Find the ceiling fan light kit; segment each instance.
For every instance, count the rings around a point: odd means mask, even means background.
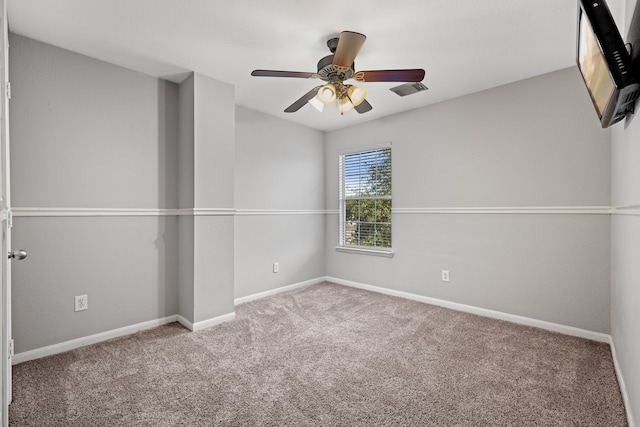
[[[319,89],[316,96],[308,101],[310,104],[315,105],[316,99],[325,104],[331,104],[338,100],[338,109],[341,115],[346,113],[354,109],[354,107],[361,105],[365,100],[367,92],[363,89],[353,85],[345,85],[339,82],[334,83],[329,83]]]
[[[367,90],[352,85],[348,85],[347,94],[352,103],[356,106],[360,105],[365,99],[367,94]]]
[[[324,104],[329,104],[333,103],[336,99],[337,95],[335,87],[333,84],[329,83],[318,90],[317,98]]]
[[[342,115],[349,112],[355,108],[354,104],[346,97],[344,97],[339,99],[338,104],[338,110],[341,115]]]
[[[373,107],[366,101],[367,91],[359,87],[344,83],[344,81],[352,78],[359,82],[420,82],[424,77],[425,73],[424,69],[407,69],[362,71],[354,72],[354,61],[366,39],[365,35],[350,31],[343,31],[338,38],[328,39],[327,44],[332,54],[321,59],[317,65],[317,73],[290,71],[266,70],[253,70],[251,76],[274,77],[307,78],[319,78],[327,83],[312,89],[284,110],[288,113],[297,111],[308,103],[321,112],[324,104],[331,104],[337,101],[338,110],[341,115],[354,109],[360,114],[370,111]]]

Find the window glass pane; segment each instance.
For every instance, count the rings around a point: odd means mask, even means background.
[[[375,246],[380,247],[391,247],[391,224],[377,224],[376,227],[375,242]]]
[[[371,222],[371,223],[375,222],[375,204],[376,200],[360,200],[360,221],[365,222]]]
[[[362,195],[369,196],[374,195],[375,188],[377,156],[376,157],[375,152],[371,152],[367,153],[363,153],[361,157],[361,168],[362,190]]]
[[[355,221],[359,220],[359,200],[345,200],[345,221]]]
[[[345,195],[347,198],[354,197],[358,197],[360,194],[360,182],[359,175],[354,176],[345,176]]]
[[[375,224],[362,222],[360,225],[360,229],[359,238],[360,242],[359,245],[362,246],[371,246],[371,247],[375,246]]]
[[[360,163],[360,157],[359,152],[355,154],[347,155],[346,154],[344,164],[345,190],[346,197],[356,197],[360,196],[361,192]]]
[[[373,188],[376,195],[391,195],[391,150],[380,150],[376,160],[376,166],[375,170],[376,172],[374,180]]]
[[[376,202],[376,222],[391,223],[391,199],[377,199]]]
[[[345,245],[358,245],[358,222],[347,222],[345,225]]]

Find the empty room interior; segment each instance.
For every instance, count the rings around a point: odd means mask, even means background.
[[[453,318],[413,335],[413,343],[428,346],[447,329],[480,322],[465,341],[490,340],[492,328],[512,327],[533,337],[512,346],[538,345],[577,362],[558,366],[534,365],[561,378],[582,378],[581,351],[550,346],[561,338],[602,353],[616,388],[599,393],[619,400],[623,422],[634,427],[640,418],[640,171],[640,120],[631,110],[621,121],[603,128],[576,61],[578,2],[473,1],[395,2],[374,1],[364,8],[332,0],[319,3],[280,0],[237,2],[7,0],[8,38],[11,234],[12,249],[26,249],[28,257],[11,263],[11,337],[13,341],[13,400],[9,423],[29,425],[38,398],[24,393],[31,384],[20,376],[37,362],[39,375],[62,369],[47,360],[65,360],[67,372],[78,374],[78,364],[108,343],[172,328],[171,339],[219,340],[202,348],[220,348],[259,336],[267,327],[242,328],[245,313],[289,317],[306,292],[317,292],[317,304],[344,296],[344,311],[333,301],[340,323],[330,327],[340,345],[366,353],[367,329],[356,302],[376,297],[377,314],[388,313],[377,329],[388,341],[428,309],[432,320]],[[402,97],[390,90],[408,81],[353,79],[350,84],[366,89],[366,101],[347,113],[329,102],[320,113],[306,98],[291,113],[284,110],[311,89],[314,97],[326,88],[317,60],[335,53],[333,69],[344,49],[330,52],[330,38],[349,43],[362,42],[354,64],[346,71],[424,69],[423,87]],[[325,416],[291,400],[286,404],[274,398],[270,408],[296,406],[262,419],[255,413],[224,419],[222,409],[208,413],[210,425],[340,425],[330,413],[346,417],[344,425],[389,425],[391,418],[357,418],[329,405]],[[388,156],[388,185],[376,202],[373,237],[368,241],[365,214],[372,192],[356,200],[361,217],[351,222],[349,177],[344,165],[366,152]],[[543,395],[550,392],[530,386],[532,416],[504,410],[499,420],[477,406],[466,416],[442,425],[547,425],[605,425],[563,416]],[[624,42],[636,31],[637,0],[607,1]],[[394,418],[396,425],[440,425],[421,410],[443,404],[432,394],[404,408],[407,418]],[[264,69],[317,73],[303,78],[250,74]],[[301,373],[329,358],[316,348],[307,366],[292,362]],[[487,398],[460,394],[463,403],[439,420]],[[69,416],[76,416],[81,396],[63,398]],[[350,381],[358,367],[342,375],[325,374],[325,382]],[[523,400],[516,390],[500,404],[505,409]],[[118,425],[153,425],[152,418],[131,419]],[[318,317],[301,334],[322,334]],[[291,413],[307,415],[304,423],[281,418]],[[183,425],[179,421],[163,419],[154,425]],[[472,365],[481,373],[489,362]],[[360,168],[359,180],[372,179]],[[251,382],[250,370],[238,380]],[[615,405],[603,402],[602,414]]]

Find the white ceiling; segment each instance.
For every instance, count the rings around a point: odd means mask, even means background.
[[[192,70],[234,85],[237,104],[320,130],[333,130],[571,66],[575,64],[576,0],[322,0],[7,0],[10,31],[147,74],[179,81],[185,72]],[[283,113],[284,109],[320,82],[309,79],[250,77],[252,69],[271,69],[315,72],[317,61],[330,53],[325,42],[345,29],[365,34],[367,39],[355,62],[356,70],[423,68],[427,71],[423,82],[430,90],[401,98],[387,89],[400,83],[363,83],[373,110],[360,116],[354,111],[341,117],[334,107],[320,113],[308,104],[296,113]],[[624,0],[608,0],[612,13],[621,22]]]

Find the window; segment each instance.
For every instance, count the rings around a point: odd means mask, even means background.
[[[391,147],[382,148],[340,155],[340,245],[338,249],[345,248],[358,248],[371,249],[383,249],[385,253],[390,253],[392,238],[391,215],[392,199],[391,188]]]

